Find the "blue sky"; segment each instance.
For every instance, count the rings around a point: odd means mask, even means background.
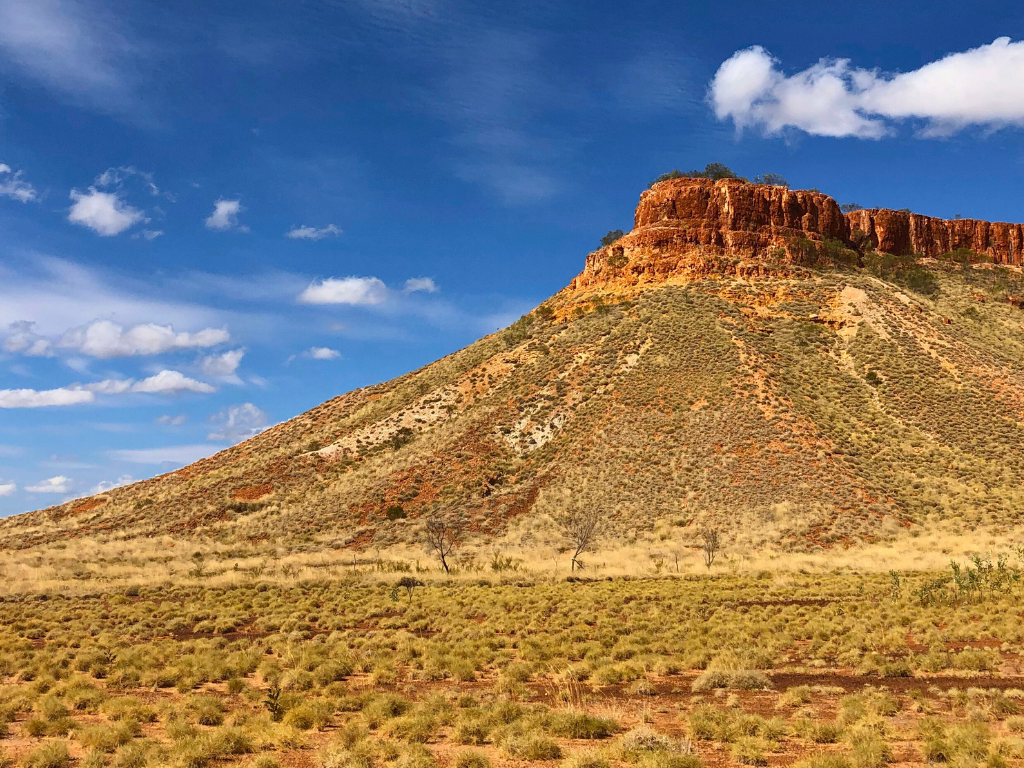
[[[722,161],[742,174],[780,173],[795,187],[818,187],[843,202],[911,209],[922,213],[1019,221],[1024,150],[1024,8],[1008,2],[871,2],[786,9],[757,2],[499,3],[450,0],[343,0],[295,2],[0,0],[0,515],[25,511],[182,466],[339,394],[416,368],[505,325],[568,283],[606,230],[629,227],[638,193],[659,173]]]

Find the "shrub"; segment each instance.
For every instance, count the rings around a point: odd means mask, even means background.
[[[556,713],[551,726],[551,732],[555,735],[567,738],[580,739],[600,739],[608,737],[619,731],[619,724],[614,719],[597,717],[584,712],[574,711]]]
[[[561,764],[561,768],[610,768],[610,764],[608,760],[599,754],[591,750],[576,752],[568,756]]]
[[[110,724],[104,723],[88,726],[81,731],[78,737],[84,746],[104,753],[113,753],[120,747],[130,742],[139,732],[138,724],[134,722],[122,721]]]
[[[216,756],[250,754],[255,750],[251,741],[242,730],[236,727],[225,727],[219,729],[209,736],[209,749]]]
[[[198,723],[202,725],[211,726],[219,726],[223,724],[224,718],[224,705],[217,697],[211,696],[194,696],[189,701],[188,706],[195,716]]]
[[[745,737],[740,739],[729,749],[733,759],[737,762],[743,765],[758,766],[766,766],[768,762],[765,756],[762,743],[757,738]]]
[[[490,768],[491,764],[488,758],[483,753],[467,750],[457,754],[453,763],[454,768]]]
[[[304,702],[289,710],[285,715],[283,719],[284,724],[291,726],[299,730],[307,731],[312,729],[321,730],[328,724],[334,712],[334,707],[326,701],[319,700]]]
[[[623,230],[619,229],[610,231],[604,236],[601,239],[602,246],[606,247],[611,245],[624,236]]]
[[[42,744],[27,755],[24,761],[26,768],[68,768],[71,762],[71,758],[66,743],[58,741]]]
[[[534,733],[535,734],[513,734],[502,741],[501,747],[511,758],[533,761],[558,759],[562,757],[562,753],[558,744],[552,740],[542,735]]]

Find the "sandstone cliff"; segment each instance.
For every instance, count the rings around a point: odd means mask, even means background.
[[[641,195],[632,231],[612,245],[589,254],[583,272],[569,285],[571,291],[608,283],[633,285],[663,280],[670,277],[698,278],[712,274],[751,276],[781,264],[792,263],[798,259],[790,252],[794,239],[835,240],[852,247],[855,237],[870,243],[878,250],[899,255],[917,254],[934,258],[962,247],[987,256],[997,264],[1024,265],[1024,230],[1021,225],[970,220],[949,221],[886,209],[864,210],[844,215],[834,199],[822,193],[749,183],[739,180],[674,179],[658,183]]]

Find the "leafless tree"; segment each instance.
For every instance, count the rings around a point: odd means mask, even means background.
[[[706,528],[700,532],[703,561],[709,570],[715,559],[721,546],[720,533],[717,528]]]
[[[448,558],[461,543],[463,528],[461,524],[450,517],[445,515],[433,515],[427,519],[425,529],[425,539],[428,549],[438,557],[446,573],[450,575],[450,567],[448,563]]]
[[[604,520],[604,515],[601,509],[594,505],[579,506],[575,505],[555,515],[555,520],[573,551],[571,562],[571,570],[583,569],[584,565],[579,556],[591,548]]]

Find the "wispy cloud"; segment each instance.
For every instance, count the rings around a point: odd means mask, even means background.
[[[337,350],[326,347],[311,347],[306,354],[309,358],[316,360],[333,360],[341,357],[341,353]]]
[[[38,200],[38,193],[31,184],[23,180],[23,171],[14,172],[9,165],[0,162],[0,197],[8,197],[23,203]]]
[[[16,74],[42,85],[74,103],[86,104],[105,111],[124,112],[130,109],[137,96],[137,68],[141,51],[139,47],[128,40],[119,22],[109,10],[100,4],[71,0],[0,0],[0,56]]]
[[[333,224],[328,224],[327,226],[318,228],[309,226],[304,226],[294,227],[286,233],[286,237],[291,239],[320,240],[330,237],[342,234],[342,230]]]
[[[878,139],[893,133],[896,122],[909,119],[924,121],[926,136],[944,136],[974,125],[993,130],[1008,125],[1024,125],[1024,91],[1018,86],[1024,79],[1024,42],[1013,42],[1005,36],[990,44],[949,55],[913,71],[891,75],[852,66],[849,59],[823,59],[808,69],[786,76],[779,61],[759,45],[739,51],[722,64],[710,85],[709,97],[719,120],[732,120],[738,129],[758,128],[770,136],[792,128],[817,136]]]
[[[222,448],[208,444],[194,444],[142,449],[113,450],[107,453],[111,458],[129,463],[149,465],[173,465],[180,466],[192,463],[215,453]]]
[[[243,348],[225,352],[219,355],[206,356],[200,361],[200,366],[204,374],[208,376],[227,379],[234,383],[241,383],[236,374],[245,352]]]
[[[69,492],[73,484],[71,479],[63,475],[59,475],[41,481],[33,485],[26,486],[24,490],[30,493],[57,494],[65,494]]]
[[[251,403],[244,403],[227,407],[211,418],[212,429],[207,438],[212,441],[226,441],[234,444],[241,442],[254,436],[265,429],[268,424],[268,416],[264,411]]]

